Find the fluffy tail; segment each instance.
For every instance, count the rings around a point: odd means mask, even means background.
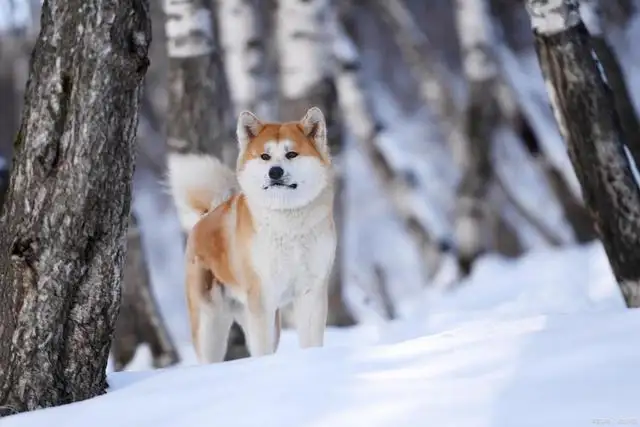
[[[238,183],[234,172],[215,157],[202,154],[170,154],[168,160],[168,187],[177,209],[180,222],[185,231],[189,231],[202,216],[231,197],[238,189]]]

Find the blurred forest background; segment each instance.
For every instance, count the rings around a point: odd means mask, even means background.
[[[332,284],[330,326],[343,327],[374,319],[391,320],[411,315],[416,298],[426,287],[447,291],[464,285],[481,255],[515,258],[532,249],[589,243],[595,238],[592,222],[583,206],[580,189],[551,110],[533,43],[530,21],[521,0],[204,0],[192,2],[194,9],[178,17],[172,15],[172,2],[151,1],[153,38],[139,124],[137,166],[122,307],[112,354],[115,369],[125,369],[141,343],[151,351],[155,368],[179,362],[182,344],[189,339],[183,288],[183,235],[163,183],[168,152],[205,151],[217,154],[229,163],[235,162],[235,120],[238,112],[248,108],[267,120],[298,120],[310,105],[318,105],[328,117],[332,148],[340,175],[339,219],[342,229],[340,258]],[[7,187],[14,139],[19,126],[31,51],[38,34],[40,2],[36,0],[0,0],[0,144],[2,191]],[[603,0],[601,14],[585,9],[585,20],[600,48],[612,47],[602,65],[618,69],[609,82],[630,96],[620,115],[636,121],[640,90],[640,50],[632,48],[640,37],[637,0]],[[214,48],[195,58],[180,54],[178,21],[186,16],[206,21]],[[242,336],[237,329],[227,358],[243,357]],[[177,143],[183,134],[193,135],[187,148]],[[597,2],[585,1],[585,8],[598,8]]]

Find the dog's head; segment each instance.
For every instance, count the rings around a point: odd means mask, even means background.
[[[284,123],[264,123],[250,112],[242,112],[238,118],[237,135],[240,150],[237,167],[238,179],[242,190],[250,200],[266,208],[275,210],[298,209],[307,205],[317,198],[327,186],[331,185],[331,162],[327,139],[326,121],[320,109],[312,106],[300,121]]]

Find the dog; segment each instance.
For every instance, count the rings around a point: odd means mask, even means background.
[[[230,328],[235,320],[244,330],[251,357],[274,354],[279,344],[281,328],[280,309],[289,303],[293,304],[293,318],[300,348],[323,347],[328,307],[328,282],[336,255],[337,237],[333,214],[334,188],[334,174],[327,138],[327,126],[322,110],[312,106],[298,122],[263,122],[250,111],[239,113],[236,133],[239,151],[235,172],[212,156],[200,154],[170,155],[168,161],[168,187],[177,209],[181,225],[188,233],[186,245],[186,292],[193,343],[200,363],[215,363],[224,361]]]

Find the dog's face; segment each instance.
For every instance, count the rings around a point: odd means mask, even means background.
[[[282,210],[302,208],[317,198],[325,187],[331,184],[331,163],[326,138],[326,124],[322,112],[314,107],[309,110],[301,121],[286,123],[263,123],[251,113],[245,111],[239,116],[237,133],[240,150],[237,169],[239,182],[242,190],[251,201],[269,209]]]

